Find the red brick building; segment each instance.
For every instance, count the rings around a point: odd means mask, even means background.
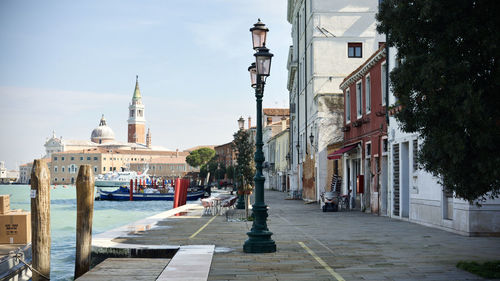
[[[385,47],[383,46],[353,72],[344,79],[340,86],[344,93],[344,144],[342,148],[330,154],[328,159],[340,159],[343,155],[343,193],[347,194],[350,189],[351,196],[356,199],[356,208],[369,210],[374,213],[378,213],[380,202],[379,190],[382,182],[382,178],[386,177],[387,157],[387,125],[385,116],[386,112],[385,81]]]
[[[216,153],[217,159],[217,160],[220,164],[224,164],[227,167],[236,165],[236,157],[235,153],[233,149],[233,141],[228,143],[217,146],[214,147]]]

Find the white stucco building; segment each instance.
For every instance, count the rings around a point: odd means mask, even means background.
[[[493,235],[498,236],[500,232],[500,199],[485,201],[480,208],[470,204],[466,201],[456,197],[451,193],[445,192],[439,183],[439,179],[424,170],[419,169],[415,156],[423,140],[415,133],[406,133],[401,131],[395,118],[391,116],[389,120],[388,133],[388,150],[389,162],[387,214],[392,217],[406,220],[425,225],[439,228],[465,235],[476,236],[474,235],[484,236]],[[389,48],[389,71],[395,67],[396,48]],[[396,104],[396,99],[390,89],[389,105]]]
[[[378,1],[372,0],[332,1],[324,0],[288,0],[288,20],[292,25],[291,35],[294,43],[290,48],[287,68],[289,73],[287,86],[290,93],[290,115],[291,119],[290,134],[291,167],[289,171],[290,189],[302,195],[304,199],[314,201],[319,199],[319,195],[331,183],[328,178],[327,145],[342,142],[343,96],[339,86],[343,79],[372,54],[385,39],[377,34],[375,17],[378,7]],[[313,138],[313,144],[309,143],[311,134]]]

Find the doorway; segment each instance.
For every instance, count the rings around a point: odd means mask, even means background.
[[[407,218],[409,217],[409,204],[410,206],[409,197],[409,189],[410,183],[409,172],[409,142],[404,142],[401,146],[401,216]]]

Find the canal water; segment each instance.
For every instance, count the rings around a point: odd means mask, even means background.
[[[51,280],[73,280],[74,271],[76,236],[76,189],[74,185],[70,185],[64,186],[60,185],[51,191]],[[121,202],[115,201],[94,201],[93,228],[94,235],[167,210],[172,209],[172,201],[125,201]],[[26,211],[30,211],[30,186],[26,185],[0,185],[0,194],[10,194],[10,199],[11,209],[22,209]]]

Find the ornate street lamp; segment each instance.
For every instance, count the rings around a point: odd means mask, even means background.
[[[236,206],[236,209],[245,209],[245,207],[244,194],[239,194],[239,192],[237,191],[238,199]],[[244,128],[244,120],[241,115],[241,117],[238,120],[239,129],[238,134],[242,133],[242,132]],[[238,171],[238,178],[237,176],[238,182],[241,178],[241,173],[239,165],[237,169]],[[236,190],[243,190],[244,189],[243,182],[244,181],[241,181],[238,189]]]
[[[252,207],[254,218],[253,224],[250,232],[247,232],[248,237],[243,246],[244,253],[267,253],[276,252],[276,244],[271,238],[272,234],[267,227],[267,216],[268,218],[267,207],[264,201],[264,183],[265,179],[262,172],[264,159],[265,160],[262,148],[263,147],[262,132],[262,100],[264,91],[264,87],[266,79],[269,75],[272,55],[265,46],[266,34],[268,30],[263,23],[259,20],[250,31],[252,32],[253,48],[258,51],[254,55],[256,58],[256,72],[255,91],[257,112],[256,145],[256,150],[254,159],[256,166],[256,173],[254,178],[255,184],[255,201]],[[252,66],[249,69],[251,72]]]
[[[259,77],[264,80],[263,83],[266,79],[270,74],[271,60],[273,56],[274,55],[270,53],[268,48],[264,47],[260,47],[254,55],[256,58],[256,67],[257,77]]]
[[[244,128],[244,120],[240,115],[240,119],[239,117],[238,122],[239,130],[243,130]]]
[[[258,22],[254,24],[254,27],[250,28],[252,35],[253,49],[255,50],[258,48],[264,47],[266,43],[266,36],[269,29],[264,26],[266,25],[262,23],[260,19],[258,19]]]
[[[257,74],[256,65],[254,61],[248,68],[249,74],[250,72],[251,84],[252,88],[256,88],[257,80]]]

